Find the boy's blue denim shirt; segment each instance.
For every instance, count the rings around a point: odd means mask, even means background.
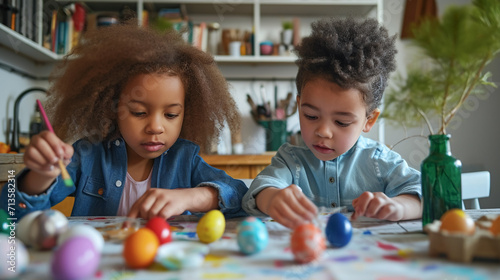
[[[70,195],[76,197],[71,216],[116,216],[119,205],[127,172],[127,161],[126,146],[123,138],[94,144],[84,139],[77,141],[73,145],[75,151],[70,164],[66,167],[75,184],[75,187],[66,187],[61,177],[58,177],[45,193],[38,195],[29,195],[17,190],[17,181],[26,173],[26,169],[20,172],[16,180],[15,204],[12,217],[20,218],[29,212],[48,209],[57,204]],[[199,146],[187,140],[178,139],[174,145],[166,152],[154,160],[151,178],[151,188],[162,188],[166,189],[189,188],[201,186],[208,186],[217,188],[220,211],[228,218],[247,215],[241,207],[241,199],[248,189],[242,181],[231,178],[223,171],[210,166],[198,155]],[[0,207],[7,211],[8,191],[7,184],[2,189]],[[182,214],[193,214],[187,211]]]
[[[258,216],[266,215],[258,210],[256,204],[255,197],[259,192],[268,187],[285,188],[292,184],[299,186],[305,195],[311,199],[318,207],[330,207],[347,206],[349,211],[353,211],[352,200],[358,197],[365,191],[385,193],[389,197],[394,197],[403,194],[413,194],[421,197],[421,185],[420,172],[408,166],[398,153],[373,140],[360,136],[357,142],[349,151],[330,161],[321,161],[305,146],[294,146],[287,143],[282,145],[272,160],[271,165],[265,168],[253,181],[247,193],[243,199],[243,208],[248,214]]]

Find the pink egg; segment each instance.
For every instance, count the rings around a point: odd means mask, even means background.
[[[82,236],[76,236],[69,239],[59,247],[58,247],[53,256],[51,266],[52,274],[55,279],[65,279],[70,280],[85,279],[93,276],[98,268],[100,260],[100,255],[95,248],[91,240]]]

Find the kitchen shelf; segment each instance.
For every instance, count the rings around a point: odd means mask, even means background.
[[[307,35],[310,22],[323,17],[342,16],[365,17],[373,17],[382,22],[382,0],[314,0],[310,1],[298,0],[258,0],[254,1],[244,0],[220,2],[209,0],[124,0],[88,0],[83,2],[91,11],[119,11],[122,7],[127,6],[137,14],[138,20],[142,22],[142,12],[147,9],[156,11],[162,8],[183,4],[189,16],[195,23],[203,21],[208,22],[219,22],[222,28],[240,28],[248,31],[254,29],[254,42],[253,47],[256,55],[235,57],[222,55],[214,55],[215,60],[220,64],[261,64],[265,65],[274,64],[284,65],[288,64],[292,65],[296,61],[296,56],[265,56],[259,54],[259,43],[272,37],[275,42],[281,28],[281,21],[298,17],[301,22],[301,36]],[[37,63],[52,63],[60,60],[65,56],[56,54],[42,46],[41,32],[39,33],[37,43],[12,30],[6,26],[0,24],[0,45],[10,50],[17,55],[26,57]],[[37,24],[42,27],[42,11],[38,11]],[[62,5],[77,1],[56,1]],[[40,8],[46,1],[36,0]]]
[[[0,45],[1,45],[11,50],[15,53],[29,58],[36,62],[53,62],[61,59],[63,56],[55,53],[45,48],[31,40],[16,32],[4,25],[0,23]]]

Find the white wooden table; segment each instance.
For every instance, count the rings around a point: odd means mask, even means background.
[[[240,253],[236,241],[236,228],[241,219],[228,220],[224,237],[218,241],[210,244],[210,251],[201,267],[197,269],[169,271],[154,263],[150,268],[142,270],[134,270],[127,268],[121,255],[122,244],[106,242],[96,279],[191,279],[274,279],[378,279],[500,279],[500,261],[475,261],[469,264],[456,263],[449,261],[444,257],[432,258],[428,256],[428,236],[423,233],[420,220],[397,222],[380,221],[361,217],[358,221],[352,223],[354,228],[352,240],[347,246],[339,249],[328,247],[319,260],[311,263],[302,265],[295,262],[289,247],[290,231],[275,222],[264,219],[265,223],[270,235],[270,242],[265,250],[255,255],[247,256]],[[27,272],[22,275],[20,279],[51,279],[50,270],[50,260],[52,252],[41,252],[30,250],[32,260]],[[171,225],[183,228],[174,235],[174,239],[198,240],[195,234],[197,219],[192,216],[181,216],[169,221]],[[500,214],[500,209],[467,211],[474,219],[485,214]],[[83,218],[71,218],[70,223],[93,223]],[[320,221],[325,222],[328,216],[322,215]]]

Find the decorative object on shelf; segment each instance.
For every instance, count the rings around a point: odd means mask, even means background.
[[[292,45],[294,37],[293,23],[289,21],[283,21],[282,24],[281,39],[281,43],[279,47],[279,55],[284,56],[288,56],[292,54],[293,49],[293,45]]]
[[[241,45],[242,47],[241,41],[231,41],[229,45],[229,52],[230,56],[237,57],[239,57],[241,54]]]
[[[272,55],[273,51],[273,43],[270,41],[264,41],[260,43],[260,51],[261,55]]]
[[[386,96],[383,117],[406,127],[426,124],[430,134],[430,155],[422,162],[423,218],[423,226],[440,218],[443,213],[452,208],[461,208],[461,184],[460,163],[451,156],[449,140],[446,129],[459,109],[463,106],[470,95],[477,94],[485,89],[478,85],[497,87],[487,79],[492,75],[488,72],[484,73],[484,69],[500,50],[500,19],[497,12],[500,8],[500,2],[493,0],[474,0],[473,5],[448,8],[441,19],[424,19],[413,29],[414,43],[424,51],[428,59],[420,61],[427,62],[423,69],[410,69],[406,78],[399,77],[395,87],[391,88]],[[431,117],[439,117],[439,129],[436,134],[432,128]]]
[[[285,20],[282,24],[282,27],[283,29],[281,33],[281,43],[285,45],[290,45],[292,44],[293,34],[293,27],[292,22],[286,21]]]
[[[207,24],[208,34],[208,39],[207,37],[208,42],[207,44],[208,50],[207,48],[208,53],[212,54],[213,55],[217,55],[219,52],[219,47],[220,41],[219,43],[219,38],[221,38],[220,29],[220,24],[217,22],[214,22]]]
[[[301,41],[300,30],[300,19],[296,17],[294,18],[293,19],[293,46],[295,46],[299,45]]]

